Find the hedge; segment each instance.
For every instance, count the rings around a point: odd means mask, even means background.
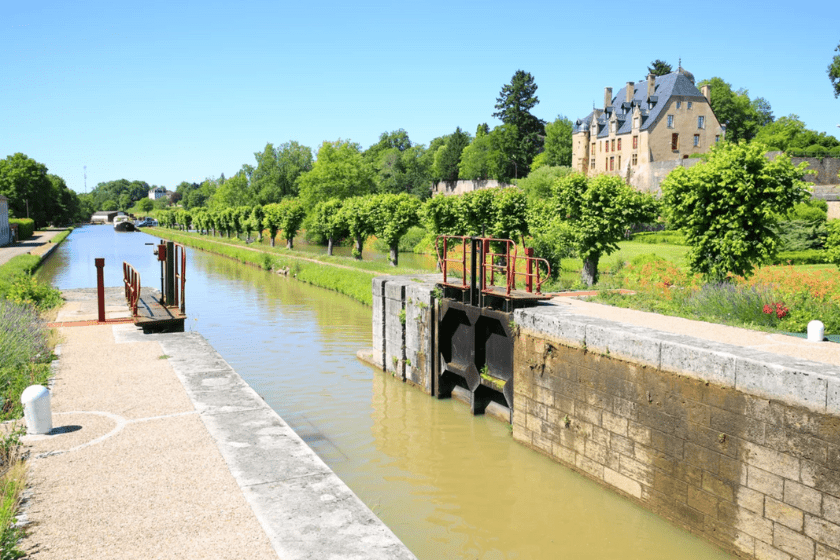
[[[25,240],[29,238],[34,234],[35,228],[34,220],[27,218],[13,218],[9,220],[10,225],[18,224],[18,234],[17,241]]]
[[[794,265],[817,264],[831,263],[828,254],[825,250],[817,249],[809,249],[798,251],[787,251],[779,252],[773,260],[768,264],[781,265],[789,264]]]

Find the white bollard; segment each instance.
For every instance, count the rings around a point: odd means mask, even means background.
[[[810,342],[822,342],[824,339],[824,323],[818,320],[813,320],[808,323],[807,330],[807,340]]]
[[[40,385],[33,385],[26,388],[21,395],[21,399],[24,409],[24,415],[27,427],[27,432],[29,435],[46,434],[52,430],[52,423],[49,390]]]

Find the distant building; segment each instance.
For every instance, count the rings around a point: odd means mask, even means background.
[[[572,165],[578,171],[591,175],[603,173],[617,174],[628,180],[643,165],[662,161],[688,159],[690,155],[704,153],[713,145],[723,139],[725,131],[716,118],[709,103],[711,90],[705,85],[702,92],[695,86],[694,75],[680,67],[678,71],[662,76],[649,75],[645,81],[629,82],[613,97],[611,87],[605,88],[604,109],[595,109],[585,118],[576,120],[573,130],[573,152]]]
[[[90,221],[94,224],[103,224],[112,223],[114,218],[118,215],[123,213],[118,211],[98,211],[93,214]]]
[[[148,198],[152,200],[156,200],[167,195],[167,190],[163,187],[152,187],[149,190]]]
[[[4,246],[11,242],[11,230],[9,222],[8,199],[4,196],[0,195],[0,246]]]

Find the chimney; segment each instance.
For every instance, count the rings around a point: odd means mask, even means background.
[[[647,96],[648,98],[654,95],[655,85],[655,78],[654,74],[650,73],[647,77]]]
[[[610,87],[605,87],[604,94],[604,107],[605,109],[610,106],[611,106],[612,102],[612,88]]]
[[[704,97],[710,102],[710,85],[703,85],[701,91]]]
[[[625,101],[629,103],[633,100],[634,96],[634,82],[627,82],[626,87],[626,96]]]

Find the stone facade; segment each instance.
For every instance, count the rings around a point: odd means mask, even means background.
[[[433,196],[438,194],[455,195],[459,195],[476,190],[491,188],[509,187],[509,185],[493,179],[485,180],[460,180],[452,182],[442,181],[434,184],[432,191]]]
[[[0,246],[3,246],[7,244],[11,241],[11,230],[9,222],[8,199],[4,196],[0,195]]]
[[[702,93],[695,87],[693,75],[681,68],[677,72],[657,77],[649,75],[646,81],[629,82],[613,97],[611,88],[605,88],[604,109],[596,109],[585,118],[577,120],[573,129],[573,148],[572,167],[591,176],[602,173],[617,174],[628,180],[632,172],[641,165],[656,162],[686,159],[691,155],[705,152],[724,137],[725,131],[716,118],[709,104],[709,88],[705,86]]]

